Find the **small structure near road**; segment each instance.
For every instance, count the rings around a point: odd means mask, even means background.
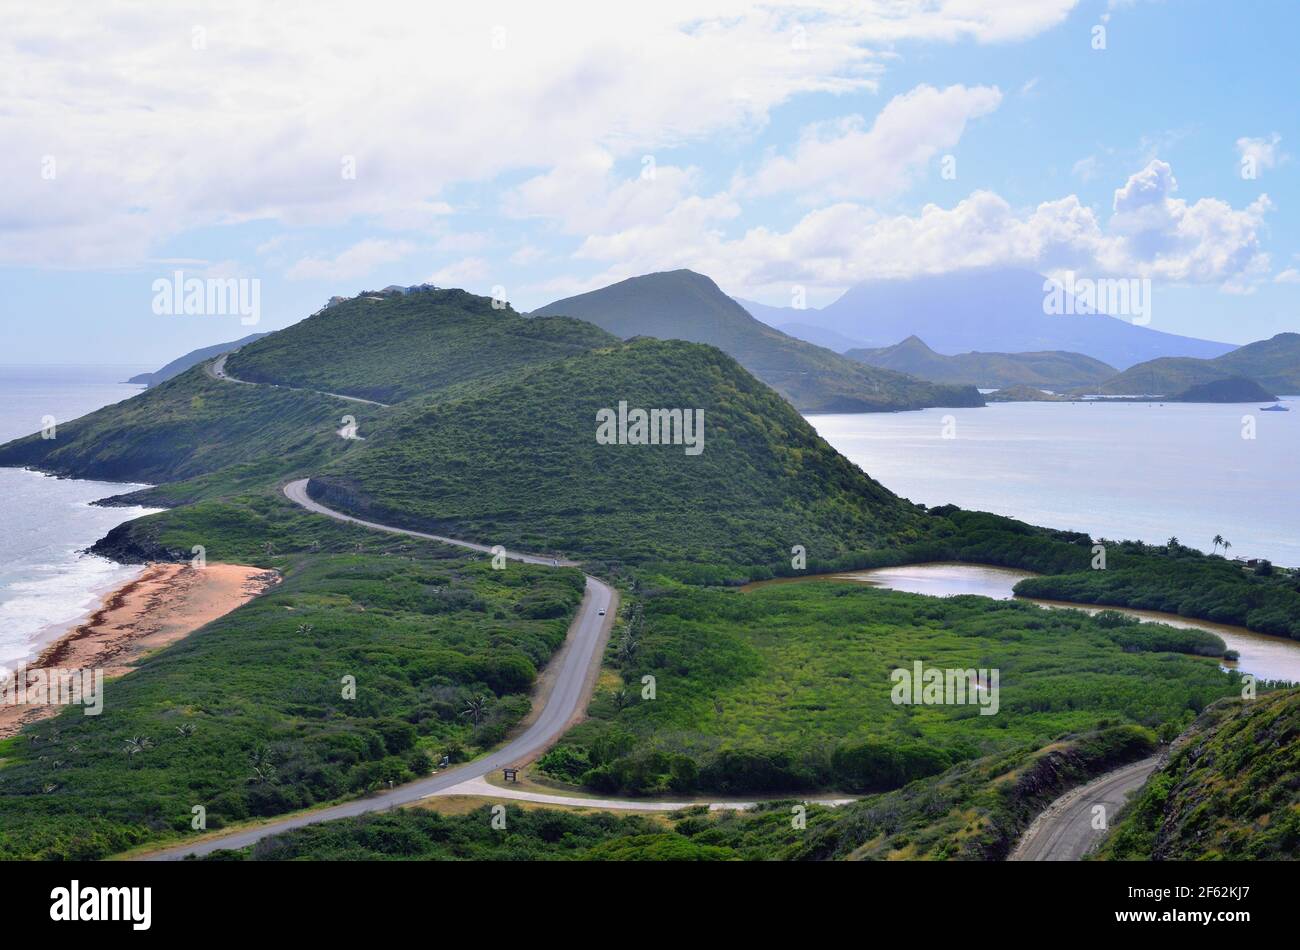
[[[503,768],[503,780],[513,783],[517,783],[517,775],[518,769],[514,768]]]

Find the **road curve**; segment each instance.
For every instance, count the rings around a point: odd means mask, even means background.
[[[225,370],[226,357],[237,351],[230,351],[219,356],[207,364],[205,368],[209,376],[217,380],[245,385],[265,385],[274,388],[282,388],[296,391],[311,392],[344,400],[386,408],[391,405],[358,397],[325,391],[306,389],[299,387],[292,387],[275,384],[254,383],[234,377]]]
[[[1076,788],[1057,799],[1033,821],[1008,859],[1012,861],[1078,861],[1101,842],[1129,795],[1143,785],[1161,762],[1161,756],[1152,756],[1104,774],[1086,785]],[[1095,806],[1104,806],[1105,826],[1100,829],[1094,828],[1094,810]]]
[[[705,806],[711,811],[732,811],[749,809],[763,803],[759,800],[741,801],[679,800],[669,801],[654,799],[613,799],[552,794],[490,783],[482,777],[468,780],[444,792],[436,793],[440,796],[468,795],[565,807],[581,807],[607,811],[616,810],[651,812],[670,812],[692,807]],[[835,807],[855,802],[853,798],[821,798],[817,799],[802,799],[803,803]],[[780,800],[789,800],[788,794]]]
[[[374,795],[306,813],[291,815],[259,825],[141,855],[145,860],[176,860],[219,850],[244,848],[263,838],[307,825],[389,809],[442,793],[508,765],[522,765],[549,747],[582,713],[594,681],[616,612],[618,599],[614,588],[587,574],[585,594],[561,650],[548,665],[546,693],[539,713],[521,734],[489,754],[470,763]],[[308,498],[305,478],[285,485],[284,492],[289,499],[316,513],[372,529],[437,541],[491,554],[487,546],[371,522],[336,512]],[[534,564],[569,566],[574,562],[506,552],[507,558]]]

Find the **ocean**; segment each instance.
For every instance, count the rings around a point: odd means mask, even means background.
[[[1210,552],[1216,534],[1231,542],[1230,557],[1267,558],[1282,566],[1300,566],[1300,396],[1284,399],[1291,412],[1260,412],[1264,404],[1088,403],[1000,403],[981,408],[923,410],[918,412],[808,416],[820,436],[891,491],[931,507],[947,503],[1003,514],[1043,526],[1089,532],[1094,537],[1164,543],[1173,535],[1186,545]]]
[[[0,521],[0,666],[9,669],[35,656],[48,641],[97,608],[104,594],[139,575],[141,569],[83,553],[85,549],[117,525],[150,511],[144,508],[99,508],[90,502],[144,486],[73,479],[60,479],[21,469],[0,467],[0,495],[4,500],[4,517]],[[0,366],[0,443],[42,429],[44,417],[52,416],[57,424],[134,395],[144,387],[120,382],[153,366]]]

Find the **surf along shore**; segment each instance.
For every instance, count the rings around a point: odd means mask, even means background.
[[[174,643],[280,582],[277,572],[244,565],[209,563],[201,568],[183,564],[153,562],[139,576],[105,595],[98,609],[45,647],[35,661],[27,663],[26,670],[101,670],[106,679],[128,673],[143,656]],[[62,706],[0,703],[0,738],[13,737],[25,724],[56,715]]]

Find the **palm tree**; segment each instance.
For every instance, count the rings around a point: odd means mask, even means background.
[[[620,641],[618,649],[618,658],[621,664],[626,665],[630,665],[635,659],[639,651],[639,642],[635,639],[625,635]]]
[[[478,726],[482,718],[486,713],[488,702],[488,698],[480,694],[474,696],[467,700],[465,709],[461,712],[460,716],[468,716],[472,719],[475,726]]]
[[[1215,553],[1220,545],[1224,543],[1224,539],[1220,534],[1216,534],[1212,540],[1213,546],[1212,553]]]
[[[620,689],[613,694],[612,699],[615,710],[620,712],[630,704],[630,697],[626,689]]]
[[[176,730],[182,738],[187,738],[193,735],[195,730],[194,724],[190,723],[185,723],[176,727]]]
[[[135,757],[151,748],[153,744],[151,738],[137,736],[126,740],[124,744],[124,751],[128,759],[128,765],[132,762]]]
[[[277,771],[274,765],[267,763],[263,763],[254,766],[252,774],[250,776],[249,781],[254,784],[264,785],[273,783],[276,777]]]
[[[1232,547],[1231,543],[1225,540],[1223,544],[1225,555],[1226,558],[1228,550]]]

